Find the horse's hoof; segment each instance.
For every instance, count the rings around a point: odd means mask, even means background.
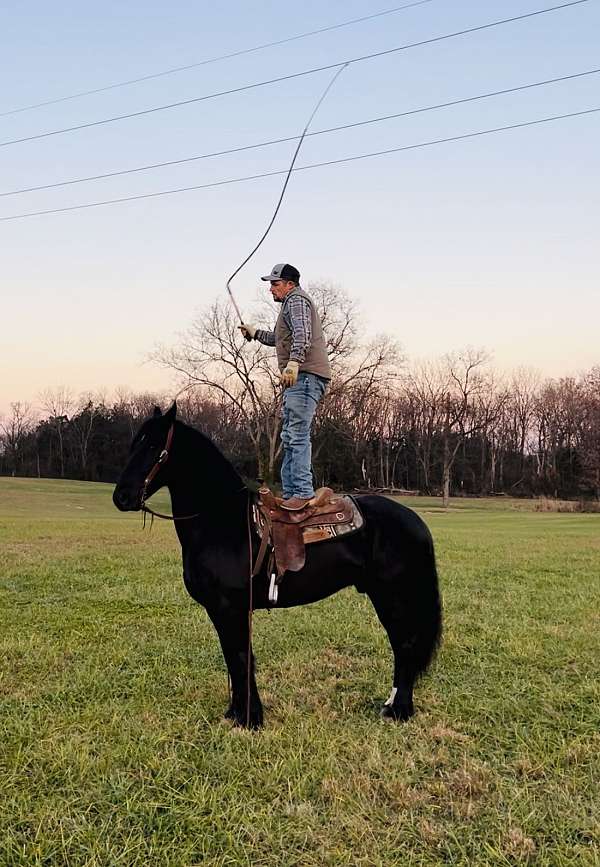
[[[263,727],[263,713],[262,708],[252,709],[248,718],[246,710],[239,712],[231,707],[224,716],[231,720],[235,727],[242,728],[249,730],[257,730]]]
[[[258,731],[263,727],[263,723],[262,719],[255,719],[251,718],[249,722],[246,720],[245,716],[243,720],[236,718],[233,719],[234,726],[239,729],[244,729],[247,731]]]
[[[386,721],[395,722],[404,722],[410,719],[414,714],[414,707],[410,704],[383,705],[380,712],[380,718]]]

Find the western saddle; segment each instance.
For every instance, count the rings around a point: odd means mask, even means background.
[[[276,497],[267,487],[260,487],[258,500],[254,505],[254,522],[262,542],[252,571],[253,578],[261,571],[266,555],[269,550],[269,573],[271,577],[268,600],[273,604],[277,603],[278,587],[285,572],[301,570],[305,564],[305,545],[335,538],[360,528],[364,522],[354,500],[350,497],[336,494],[328,487],[318,488],[313,498],[300,509],[292,511],[283,507],[281,498]]]

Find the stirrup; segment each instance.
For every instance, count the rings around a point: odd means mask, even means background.
[[[278,598],[278,585],[276,581],[277,576],[274,571],[271,575],[268,597],[269,601],[272,605],[276,605]]]

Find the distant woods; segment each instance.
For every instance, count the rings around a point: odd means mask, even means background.
[[[359,326],[356,307],[342,290],[324,284],[308,287],[323,316],[334,372],[333,383],[318,411],[313,431],[313,464],[317,482],[345,489],[403,489],[438,495],[543,495],[562,498],[600,498],[600,365],[574,378],[544,379],[522,368],[506,376],[494,369],[484,351],[469,349],[424,362],[406,361],[395,341],[386,334],[365,342]],[[161,347],[152,354],[156,362],[172,370],[186,390],[178,400],[179,416],[210,436],[246,478],[276,479],[280,454],[280,392],[272,349],[242,340],[229,307],[218,302],[199,316],[174,347]],[[125,462],[132,435],[157,402],[166,408],[168,395],[119,393],[111,398],[93,393],[76,399],[66,388],[40,393],[37,408],[16,401],[0,421],[0,475],[57,477],[114,482]],[[272,328],[273,310],[265,305],[254,318]]]

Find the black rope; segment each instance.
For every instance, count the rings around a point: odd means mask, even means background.
[[[267,227],[257,243],[249,254],[230,276],[226,283],[226,288],[241,323],[243,323],[243,319],[230,287],[231,282],[259,249],[267,237],[275,221],[282,204],[291,175],[294,169],[295,163],[311,123],[324,100],[337,79],[341,73],[349,64],[345,63],[338,68],[317,102],[304,128],[294,152],[275,210]]]

